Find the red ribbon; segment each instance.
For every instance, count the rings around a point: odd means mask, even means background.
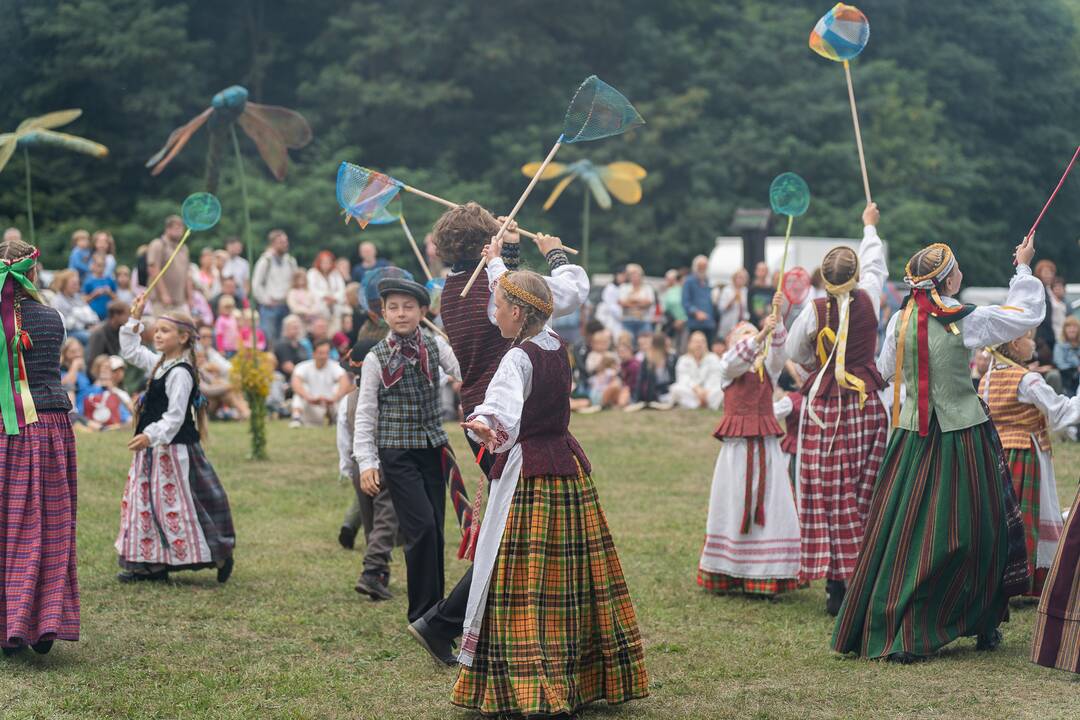
[[[963,305],[952,308],[942,307],[929,297],[924,290],[912,289],[912,296],[918,306],[917,321],[917,353],[918,395],[917,406],[919,437],[926,437],[929,432],[930,363],[928,341],[928,324],[930,316],[937,318],[955,315],[963,311]]]

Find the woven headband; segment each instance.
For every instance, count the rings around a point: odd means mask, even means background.
[[[942,243],[936,243],[929,246],[926,250],[940,248],[944,253],[941,265],[934,270],[924,275],[919,276],[913,275],[910,259],[905,268],[905,282],[909,287],[927,290],[935,288],[936,284],[948,276],[957,266],[954,254],[948,246]]]
[[[169,321],[181,327],[188,328],[194,332],[198,332],[197,326],[193,323],[166,315],[162,315],[160,319]]]
[[[515,284],[509,279],[508,274],[503,274],[499,279],[499,285],[506,293],[527,304],[546,316],[550,316],[553,312],[553,307],[552,303],[544,300],[539,297]]]

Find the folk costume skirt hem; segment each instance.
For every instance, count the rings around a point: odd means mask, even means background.
[[[927,437],[899,428],[890,439],[869,513],[863,545],[836,624],[832,642],[833,650],[875,658],[903,652],[926,657],[958,638],[992,630],[1007,616],[1007,596],[1020,592],[1009,574],[1019,561],[1023,571],[1022,529],[999,439],[989,422],[953,432],[941,432],[934,416]]]
[[[1037,664],[1080,674],[1080,518],[1080,494],[1078,494],[1068,518],[1062,538],[1046,581],[1037,612],[1031,659]]]
[[[1024,524],[1028,566],[1032,578],[1024,596],[1039,597],[1045,583],[1046,575],[1057,549],[1062,531],[1062,523],[1052,459],[1049,453],[1039,450],[1032,439],[1032,445],[1025,449],[1006,449],[1012,481]]]
[[[67,412],[40,411],[37,422],[26,425],[18,435],[0,434],[0,588],[0,646],[14,647],[52,640],[78,641],[80,633],[80,598],[77,574],[76,539],[77,480],[76,445]]]
[[[591,478],[579,469],[578,476],[521,477],[515,490],[491,578],[485,610],[471,666],[461,665],[452,696],[452,704],[486,714],[509,713],[527,716],[569,714],[596,700],[617,704],[648,696],[648,681],[639,629],[620,563]]]

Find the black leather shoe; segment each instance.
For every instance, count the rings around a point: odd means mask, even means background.
[[[995,629],[977,634],[977,642],[976,649],[979,651],[994,651],[999,647],[1003,639],[1002,632],[996,628]]]
[[[446,667],[456,667],[458,663],[457,658],[453,653],[451,641],[436,637],[424,619],[421,618],[409,625],[407,629],[409,633],[428,653],[435,661]]]
[[[45,655],[49,653],[53,646],[54,642],[53,640],[47,640],[45,641],[41,641],[35,644],[31,645],[32,650],[39,655]]]
[[[385,583],[380,575],[373,574],[364,572],[360,577],[354,589],[360,594],[369,596],[374,601],[381,601],[393,599],[393,595],[387,586],[388,580],[389,579],[387,574]]]
[[[355,538],[357,534],[357,530],[344,525],[339,529],[338,542],[343,548],[351,550],[355,548]]]
[[[232,556],[229,556],[224,562],[222,566],[217,569],[217,581],[223,584],[230,578],[234,568],[234,560]]]
[[[18,646],[14,647],[6,647],[0,648],[4,657],[11,657],[19,654],[26,650],[25,646]]]
[[[836,617],[840,611],[846,591],[845,585],[842,581],[828,580],[826,584],[827,595],[826,608],[826,612],[831,616]]]
[[[168,570],[162,570],[157,572],[147,573],[122,572],[117,575],[117,580],[123,583],[146,582],[159,582],[168,580]]]
[[[884,660],[887,662],[904,665],[912,664],[919,661],[921,658],[911,653],[903,652],[889,654]]]

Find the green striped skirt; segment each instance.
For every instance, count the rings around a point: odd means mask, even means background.
[[[952,432],[941,432],[934,416],[927,438],[899,428],[891,436],[877,480],[862,547],[835,629],[832,644],[835,651],[877,658],[900,652],[926,656],[958,638],[994,629],[1005,617],[1009,592],[1023,592],[1009,575],[1020,562],[1024,581],[1027,577],[1019,515],[1000,444],[991,422]]]
[[[494,570],[472,667],[461,666],[451,699],[454,704],[487,714],[544,715],[571,714],[588,703],[603,699],[610,705],[648,696],[648,680],[643,657],[643,647],[634,610],[611,535],[591,478],[579,470],[578,477],[537,476],[520,478],[512,500]]]

